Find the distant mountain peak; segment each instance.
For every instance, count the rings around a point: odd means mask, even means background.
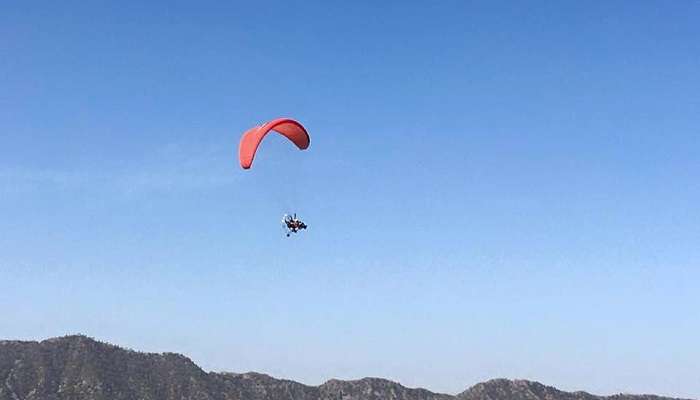
[[[109,345],[109,343],[101,342],[93,338],[83,334],[72,334],[58,337],[50,338],[43,340],[39,343],[81,343],[104,344]]]
[[[119,400],[143,399],[158,400],[192,399],[197,400],[673,400],[657,396],[616,395],[607,397],[595,396],[585,392],[564,392],[538,382],[523,380],[495,379],[477,384],[456,396],[431,392],[425,389],[412,389],[386,379],[370,377],[349,381],[333,379],[315,387],[254,372],[236,373],[206,373],[185,356],[175,353],[144,353],[125,349],[78,334],[38,341],[0,341],[0,400],[86,400],[90,399]]]

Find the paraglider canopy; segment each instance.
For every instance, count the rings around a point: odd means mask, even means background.
[[[310,138],[305,128],[298,122],[289,118],[278,118],[259,126],[254,127],[245,132],[241,139],[239,147],[239,158],[240,164],[243,169],[249,169],[252,165],[256,153],[259,146],[263,139],[270,131],[274,131],[286,137],[297,146],[300,150],[304,150],[308,148],[310,144]]]

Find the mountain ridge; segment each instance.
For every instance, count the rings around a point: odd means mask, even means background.
[[[0,400],[129,400],[133,399],[156,400],[375,400],[679,400],[664,396],[619,394],[608,396],[598,396],[583,391],[567,392],[533,381],[498,378],[476,384],[456,395],[432,392],[423,388],[410,388],[383,378],[367,377],[355,380],[330,379],[317,387],[256,372],[206,372],[186,356],[173,352],[150,353],[124,348],[83,335],[69,335],[39,341],[0,340]]]

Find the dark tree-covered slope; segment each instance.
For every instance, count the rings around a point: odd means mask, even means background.
[[[412,389],[384,379],[369,378],[353,381],[331,380],[319,386],[309,386],[256,373],[207,373],[186,357],[174,353],[152,354],[127,350],[80,335],[51,339],[39,342],[25,341],[0,341],[0,400],[271,400],[671,400],[655,396],[620,395],[601,397],[582,392],[563,392],[536,382],[499,379],[478,384],[456,396],[434,393],[424,389]]]

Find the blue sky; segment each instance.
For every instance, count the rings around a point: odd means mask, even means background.
[[[453,394],[480,380],[498,377],[536,379],[568,390],[583,389],[604,394],[622,391],[700,397],[700,314],[700,24],[700,2],[659,2],[314,2],[9,2],[0,17],[0,338],[38,339],[78,332],[139,350],[183,352],[207,370],[259,371],[316,385],[330,378],[384,377]],[[252,171],[239,170],[235,156],[241,132],[276,116],[293,116],[306,125],[312,136],[312,148],[300,153],[278,136],[266,139]],[[298,211],[311,227],[293,240],[283,237],[279,221],[284,211]]]

